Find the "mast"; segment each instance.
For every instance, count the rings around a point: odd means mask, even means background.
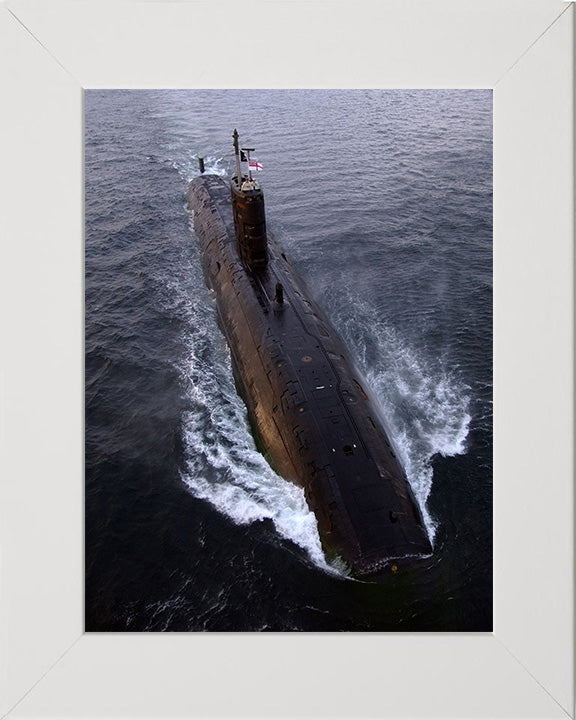
[[[248,168],[248,177],[249,181],[252,181],[252,176],[250,166],[250,152],[254,151],[254,148],[242,148],[242,151],[247,154],[246,155],[247,162]]]
[[[238,140],[238,134],[237,129],[234,129],[233,137],[234,141],[234,146],[236,162],[236,170],[238,187],[240,188],[242,183],[241,167]]]

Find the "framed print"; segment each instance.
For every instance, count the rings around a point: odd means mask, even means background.
[[[1,222],[3,259],[2,452],[0,707],[2,717],[392,717],[574,718],[573,565],[573,477],[574,5],[560,0],[362,0],[354,5],[338,0],[255,2],[242,7],[230,2],[127,0],[6,0],[0,7],[2,118]],[[91,198],[84,194],[85,109],[91,93],[115,88],[156,90],[273,89],[467,89],[492,92],[494,160],[494,596],[493,632],[202,633],[198,632],[94,632],[85,626],[84,508],[89,490],[84,491],[84,221]],[[117,554],[108,558],[123,573]],[[121,185],[129,197],[130,177]]]

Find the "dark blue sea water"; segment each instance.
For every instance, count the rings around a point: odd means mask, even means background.
[[[85,105],[86,533],[86,631],[488,631],[492,629],[492,98],[490,90],[122,91],[86,91]],[[307,510],[302,491],[276,475],[255,448],[242,400],[236,394],[227,347],[216,321],[215,304],[202,276],[198,246],[185,203],[187,184],[198,172],[198,155],[205,158],[207,171],[226,176],[233,170],[232,132],[235,126],[265,168],[258,176],[265,190],[268,226],[350,347],[383,408],[434,543],[434,555],[411,572],[381,584],[355,581],[324,561],[313,515]]]

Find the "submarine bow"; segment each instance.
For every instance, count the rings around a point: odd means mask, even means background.
[[[238,137],[235,130],[236,174],[229,183],[217,176],[201,174],[189,184],[187,200],[194,217],[194,230],[201,244],[203,269],[207,283],[214,292],[220,324],[229,345],[235,381],[246,405],[257,444],[278,474],[303,487],[308,505],[316,516],[319,534],[327,557],[340,556],[356,576],[368,575],[398,559],[431,554],[431,546],[418,505],[368,386],[357,370],[347,348],[318,305],[312,299],[302,279],[266,229],[263,193],[258,183],[242,171]]]

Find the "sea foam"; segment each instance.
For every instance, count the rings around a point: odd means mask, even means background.
[[[410,484],[421,509],[430,539],[434,540],[438,524],[431,516],[426,505],[433,483],[432,459],[437,455],[449,457],[466,453],[466,441],[471,420],[470,407],[470,387],[460,378],[456,367],[450,367],[448,361],[441,357],[427,355],[422,348],[416,348],[394,327],[379,316],[376,309],[357,297],[342,302],[342,307],[356,307],[355,318],[347,314],[336,317],[336,323],[356,355],[361,368],[380,405],[383,421],[403,463]]]

